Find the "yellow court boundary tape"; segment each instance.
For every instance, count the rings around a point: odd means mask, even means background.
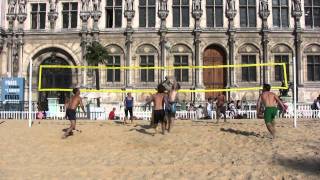
[[[73,91],[69,88],[41,88],[42,76],[42,72],[43,68],[66,68],[89,69],[124,69],[128,70],[133,69],[156,69],[160,70],[187,69],[201,69],[224,68],[228,68],[235,67],[233,68],[242,67],[255,67],[274,66],[278,65],[283,66],[283,70],[285,86],[284,87],[280,86],[276,86],[272,87],[273,90],[284,89],[288,89],[287,75],[286,70],[286,63],[262,63],[260,64],[241,64],[227,65],[205,66],[177,66],[155,67],[150,67],[130,66],[118,67],[96,66],[81,66],[59,65],[40,65],[38,83],[38,91],[44,92],[47,91]],[[124,93],[128,92],[137,93],[153,93],[157,91],[154,89],[102,89],[98,90],[94,89],[81,89],[81,92],[91,92],[114,93]],[[237,88],[212,89],[195,89],[197,90],[183,89],[179,90],[179,92],[228,92],[243,91],[260,90],[263,88],[259,86],[260,87]]]

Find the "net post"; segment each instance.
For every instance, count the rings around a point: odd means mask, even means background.
[[[294,128],[298,127],[297,126],[297,79],[296,75],[297,77],[296,72],[296,59],[297,58],[293,57],[293,87],[294,85],[293,90],[293,97],[294,95],[293,99],[294,103],[293,101],[294,106],[293,111],[294,109]]]
[[[33,71],[32,67],[33,65],[32,58],[30,58],[29,69],[29,101],[28,99],[29,103],[29,113],[28,126],[31,127],[32,125],[32,69]]]

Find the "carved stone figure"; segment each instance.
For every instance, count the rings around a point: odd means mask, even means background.
[[[133,9],[133,4],[134,0],[127,0],[127,10],[132,11]]]
[[[93,11],[100,11],[100,6],[101,0],[92,0],[93,7]]]
[[[193,3],[193,9],[196,10],[201,10],[201,1],[199,0],[194,0]]]
[[[10,14],[14,14],[15,13],[15,9],[16,3],[17,0],[9,0],[8,4],[9,2],[8,7],[8,13]]]
[[[161,0],[160,3],[160,10],[165,10],[163,11],[167,10],[167,0]]]
[[[88,11],[89,9],[89,4],[90,0],[81,0],[82,4],[82,11]]]
[[[26,0],[19,0],[19,13],[26,13],[25,7],[26,5]]]
[[[301,7],[301,0],[293,0],[294,2],[294,10],[297,11],[301,11],[302,10]]]
[[[265,12],[268,11],[268,0],[260,0],[260,4],[261,10]]]
[[[57,5],[58,1],[59,0],[49,0],[50,8],[50,12],[55,12],[56,10]]]
[[[231,11],[235,10],[235,1],[233,0],[228,0],[227,2],[228,6],[228,10],[233,10]]]

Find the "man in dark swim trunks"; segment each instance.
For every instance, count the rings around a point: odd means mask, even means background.
[[[285,113],[286,109],[284,105],[280,99],[272,92],[270,92],[271,88],[272,87],[268,84],[264,84],[262,93],[259,98],[257,104],[257,114],[260,114],[261,107],[260,109],[261,103],[262,102],[265,107],[264,116],[265,123],[269,132],[270,132],[273,137],[274,139],[275,137],[275,122],[274,120],[277,114],[278,110],[278,104],[279,104]]]
[[[68,137],[68,136],[72,135],[72,131],[75,130],[76,124],[76,110],[79,105],[82,109],[84,113],[86,113],[83,105],[82,100],[80,96],[80,91],[78,88],[74,88],[73,90],[74,96],[72,96],[69,102],[66,107],[66,115],[69,120],[70,120],[71,124],[69,128],[67,129],[65,133],[62,137],[63,139]]]
[[[224,94],[220,93],[222,94],[220,94],[217,96],[216,107],[217,122],[215,123],[218,123],[221,116],[222,113],[224,117],[224,122],[226,122],[226,111],[225,100],[226,102]]]
[[[166,97],[165,90],[166,90],[164,86],[161,84],[159,84],[157,89],[157,93],[153,95],[152,96],[150,100],[154,102],[154,108],[153,112],[154,122],[155,135],[157,132],[157,126],[159,122],[161,123],[162,133],[163,134],[165,134],[165,127],[166,125],[165,120],[164,101],[165,95]]]

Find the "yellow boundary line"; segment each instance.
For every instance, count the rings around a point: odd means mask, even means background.
[[[65,68],[98,69],[170,69],[205,69],[220,68],[243,67],[255,67],[270,66],[274,66],[278,65],[283,66],[285,87],[276,86],[272,87],[273,90],[284,89],[288,89],[287,75],[286,70],[286,63],[264,63],[260,64],[240,64],[228,65],[206,66],[178,66],[156,67],[148,67],[132,66],[118,67],[96,66],[81,66],[59,65],[40,65],[39,74],[38,91],[73,91],[69,88],[41,88],[42,72],[43,68]],[[124,93],[128,92],[137,93],[153,93],[157,91],[154,89],[129,89],[125,90],[119,89],[102,89],[98,90],[94,89],[81,89],[81,92],[91,92],[114,93]],[[259,86],[259,87],[238,88],[218,89],[199,89],[195,90],[183,89],[179,90],[179,92],[227,92],[243,91],[260,90],[263,88]]]

